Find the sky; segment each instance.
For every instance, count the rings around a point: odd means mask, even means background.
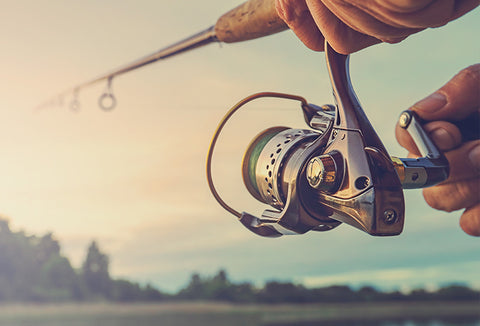
[[[200,31],[214,24],[220,15],[239,4],[232,0],[210,0],[206,2],[154,1],[34,0],[1,1],[0,16],[0,152],[0,215],[9,219],[13,229],[35,234],[53,233],[76,268],[80,266],[89,243],[94,239],[110,257],[112,276],[153,283],[161,289],[173,291],[186,284],[193,271],[209,276],[224,267],[232,280],[260,283],[270,279],[291,280],[311,287],[333,284],[366,285],[407,290],[420,286],[433,288],[450,283],[464,283],[480,288],[480,241],[461,232],[458,226],[459,212],[443,213],[427,207],[419,190],[406,190],[406,214],[404,232],[397,237],[375,238],[344,224],[333,231],[270,239],[262,238],[251,233],[217,204],[209,192],[204,171],[207,149],[217,123],[230,107],[245,96],[262,91],[276,91],[300,95],[319,105],[333,102],[323,54],[310,51],[289,31],[261,39],[235,44],[213,44],[114,78],[112,88],[119,104],[112,112],[103,112],[96,103],[107,85],[96,85],[79,92],[80,111],[70,110],[71,95],[40,111],[36,107],[58,93]],[[480,24],[479,8],[444,27],[419,33],[396,45],[378,45],[353,54],[350,62],[352,83],[366,112],[391,155],[405,156],[406,152],[396,143],[393,130],[399,113],[441,86],[463,68],[480,60],[480,43],[476,40]],[[216,151],[213,165],[214,179],[222,196],[237,210],[260,214],[266,207],[250,197],[241,180],[240,166],[243,153],[251,139],[263,129],[276,125],[305,128],[297,103],[262,99],[241,112],[228,124]]]

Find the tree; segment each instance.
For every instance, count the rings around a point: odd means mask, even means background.
[[[165,299],[166,297],[166,295],[161,292],[157,289],[152,286],[151,284],[147,284],[145,288],[143,290],[143,297],[145,301],[160,301]]]
[[[207,296],[211,299],[221,301],[232,301],[234,293],[232,291],[233,288],[231,284],[228,280],[227,274],[225,270],[221,269],[207,284],[206,288]]]
[[[473,300],[477,301],[480,300],[480,293],[464,285],[460,284],[453,284],[448,286],[447,286],[440,289],[436,292],[434,297],[435,299],[444,300],[458,301],[463,300]]]
[[[3,218],[4,217],[0,217],[0,235],[4,235],[12,233],[11,232],[8,220]]]
[[[40,272],[41,274],[41,281],[35,292],[39,300],[46,301],[55,301],[64,300],[81,299],[82,297],[78,276],[73,269],[68,259],[59,255],[57,256],[52,256],[42,267]]]
[[[78,278],[67,258],[60,255],[60,246],[51,233],[42,236],[26,235],[23,231],[13,232],[9,229],[8,221],[0,218],[0,300],[7,301],[46,301],[71,299],[78,287]]]
[[[370,286],[364,286],[357,291],[357,295],[358,295],[360,300],[365,301],[374,301],[379,300],[383,297],[382,296],[383,293],[378,292],[374,287]]]
[[[138,284],[125,280],[112,281],[109,274],[109,261],[108,256],[101,252],[95,240],[89,246],[81,269],[78,273],[72,267],[68,258],[62,256],[59,242],[55,239],[52,233],[48,233],[42,236],[27,235],[22,231],[15,232],[10,229],[8,221],[0,216],[0,302],[7,301],[23,302],[30,301],[44,302],[77,300],[106,299],[122,301],[136,301],[145,300],[154,301],[166,298],[161,292],[149,285],[144,288]]]
[[[57,240],[54,239],[52,233],[48,233],[40,238],[32,237],[32,241],[35,246],[35,251],[36,259],[38,263],[43,264],[53,257],[60,257],[60,246]]]
[[[87,288],[90,293],[106,297],[110,297],[111,281],[109,271],[109,259],[107,255],[101,252],[96,242],[94,240],[88,248],[86,258],[82,266],[83,279]]]
[[[302,286],[294,284],[289,282],[268,281],[259,293],[259,297],[260,301],[270,303],[277,303],[284,302],[299,303],[307,301],[307,290]]]
[[[236,284],[232,284],[231,287],[230,291],[232,294],[231,301],[234,302],[240,302],[244,303],[249,302],[253,302],[257,301],[256,294],[256,290],[252,284],[248,282],[243,282],[245,283]]]
[[[177,295],[179,298],[184,299],[194,299],[192,300],[201,299],[206,299],[205,292],[205,282],[203,281],[198,273],[193,273],[191,276],[190,281],[186,288],[182,289]]]
[[[18,301],[31,299],[32,295],[32,289],[38,285],[39,279],[39,275],[38,271],[40,266],[35,259],[34,247],[31,241],[32,237],[28,237],[22,232],[12,232],[9,227],[7,220],[0,219],[0,299],[9,301],[18,300]]]
[[[112,300],[116,301],[125,302],[129,302],[138,301],[143,299],[142,297],[143,293],[139,285],[140,284],[129,282],[131,281],[119,279],[121,280],[116,280],[112,281],[112,292],[111,296]]]

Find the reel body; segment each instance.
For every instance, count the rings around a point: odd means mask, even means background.
[[[270,225],[282,234],[286,234],[286,230],[294,229],[294,233],[303,233],[310,230],[324,231],[333,229],[342,222],[349,224],[373,235],[396,235],[402,231],[404,218],[404,199],[401,184],[391,160],[374,147],[367,147],[361,133],[357,130],[346,130],[334,127],[336,115],[321,108],[310,122],[310,126],[316,130],[275,127],[260,133],[253,141],[245,153],[242,166],[244,183],[251,196],[277,210],[265,210],[259,221],[277,221],[274,225]]]
[[[416,159],[390,157],[359,103],[350,81],[349,72],[349,57],[335,52],[326,42],[325,53],[336,105],[316,106],[297,96],[278,93],[259,93],[244,99],[228,112],[218,127],[211,144],[207,160],[207,176],[212,193],[219,203],[230,212],[238,217],[241,223],[256,234],[272,237],[288,234],[302,234],[308,231],[329,231],[343,222],[374,236],[388,236],[401,234],[403,228],[405,211],[403,189],[426,187],[445,180],[448,176],[448,161],[429,138],[413,112],[405,111],[400,118],[400,125],[410,133],[424,157]],[[250,144],[243,158],[242,171],[244,183],[250,194],[259,201],[270,206],[258,217],[245,212],[239,213],[223,202],[214,187],[211,175],[211,159],[216,141],[227,120],[243,105],[259,97],[277,97],[299,100],[308,129],[293,129],[286,127],[272,127],[258,134]]]

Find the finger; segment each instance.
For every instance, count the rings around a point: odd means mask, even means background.
[[[324,51],[324,38],[321,32],[317,26],[304,0],[276,0],[275,3],[276,9],[279,16],[306,46],[315,51]]]
[[[380,40],[368,35],[362,30],[357,31],[351,28],[351,25],[344,24],[353,18],[343,19],[338,15],[338,11],[332,11],[324,4],[328,1],[310,0],[306,0],[306,3],[316,24],[323,35],[335,51],[344,54],[349,54],[360,50],[374,44],[380,43]],[[331,7],[335,10],[339,6],[338,4]],[[355,14],[351,13],[352,17]]]
[[[476,205],[479,201],[480,187],[480,141],[476,141],[467,143],[460,147],[445,154],[450,164],[450,177],[442,183],[434,187],[424,189],[423,194],[426,201],[433,208],[450,212],[459,209]]]
[[[480,182],[479,178],[465,180],[451,183],[441,184],[434,187],[424,189],[423,194],[424,198],[428,205],[435,209],[450,212],[464,208],[473,206],[477,204],[479,200]]]
[[[444,152],[451,150],[459,146],[462,141],[462,136],[460,131],[454,124],[443,121],[434,121],[424,125],[423,127],[432,140],[436,145],[438,149]],[[420,153],[412,138],[408,132],[397,124],[395,131],[396,137],[399,144],[410,152],[416,155],[420,155]]]
[[[464,231],[466,233],[473,236],[480,236],[480,204],[478,204],[474,206],[466,209],[464,213],[462,215],[460,219],[460,226]]]
[[[413,13],[423,10],[428,9],[428,6],[435,5],[435,2],[440,2],[442,1],[422,0],[414,0],[416,1],[408,0],[375,0],[375,2],[381,5],[387,9],[395,12],[407,14],[411,15]],[[479,0],[458,0],[452,1],[448,0],[452,9],[452,18],[457,18],[475,8],[479,5]]]
[[[446,84],[437,91],[428,97],[414,104],[411,109],[417,112],[420,118],[427,120],[448,120],[457,121],[462,120],[471,114],[479,111],[480,101],[480,64],[476,64],[462,70],[456,75]]]
[[[450,0],[419,0],[415,1],[405,0],[388,0],[360,1],[350,0],[350,1],[381,21],[395,27],[402,28],[421,28],[438,27],[446,24],[478,6],[478,0],[458,0],[454,1]]]
[[[480,175],[480,141],[473,141],[464,144],[460,147],[444,154],[449,162],[450,170],[450,174],[449,178],[444,183],[449,183],[472,178],[478,178]]]
[[[453,124],[448,122],[442,121],[434,121],[424,125],[424,129],[436,145],[438,149],[444,152],[454,149],[461,145],[462,141],[462,136],[460,130]]]
[[[323,1],[313,0],[306,0],[311,12],[318,25],[320,23],[316,16],[316,12],[321,5],[326,7],[347,26],[356,31],[362,34],[368,35],[375,39],[390,43],[397,43],[414,33],[421,31],[424,28],[412,28],[393,23],[391,19],[382,17],[378,12],[380,7],[376,2],[371,0],[367,1],[353,1],[321,0]],[[322,27],[319,28],[323,31]]]
[[[455,4],[455,10],[453,16],[452,14],[452,19],[456,19],[462,16],[468,12],[474,9],[480,5],[480,1],[476,0],[457,0]]]
[[[431,4],[432,0],[418,0],[414,1],[408,0],[376,0],[375,2],[382,6],[386,9],[396,12],[410,14],[418,11],[423,9]]]

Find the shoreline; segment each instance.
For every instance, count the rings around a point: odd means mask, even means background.
[[[480,321],[480,302],[475,301],[463,302],[430,302],[386,302],[352,303],[291,304],[277,304],[273,305],[259,304],[237,304],[218,302],[182,302],[136,303],[112,303],[108,302],[88,303],[70,303],[25,304],[21,303],[0,304],[0,320],[25,319],[40,319],[63,318],[103,317],[120,318],[128,316],[133,317],[152,318],[170,316],[189,316],[193,317],[205,315],[213,316],[240,315],[259,319],[265,323],[279,323],[319,321],[368,320],[402,319],[409,318],[417,319],[434,318],[469,318]]]

